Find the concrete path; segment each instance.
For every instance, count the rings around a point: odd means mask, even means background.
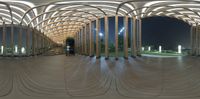
[[[169,58],[149,57],[141,57],[134,59],[130,57],[128,61],[121,58],[117,61],[113,58],[106,60],[102,58],[98,60],[85,56],[71,56],[67,57],[64,55],[58,55],[56,56],[42,56],[34,57],[12,58],[0,58],[0,99],[200,99],[200,58],[196,57],[173,57]]]

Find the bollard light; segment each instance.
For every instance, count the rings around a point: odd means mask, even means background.
[[[178,45],[178,53],[181,54],[182,52],[182,46],[180,45]]]
[[[148,50],[149,51],[151,51],[151,47],[149,45]]]
[[[142,47],[142,51],[144,51],[144,49],[146,48]]]
[[[15,47],[15,53],[18,53],[18,48],[16,44]]]
[[[21,50],[21,51],[24,55],[26,52],[24,47],[22,47]]]
[[[3,54],[4,48],[4,46],[1,46],[1,54]]]
[[[159,53],[162,53],[162,46],[159,46]]]

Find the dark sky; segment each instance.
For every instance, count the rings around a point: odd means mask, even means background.
[[[159,45],[163,46],[164,49],[169,49],[171,50],[176,49],[179,44],[186,48],[189,48],[190,44],[190,26],[186,23],[180,20],[174,18],[164,17],[149,17],[151,18],[146,18],[142,20],[142,33],[143,45],[150,45],[159,46]]]

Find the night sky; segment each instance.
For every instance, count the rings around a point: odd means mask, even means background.
[[[156,47],[160,46],[159,45],[163,46],[164,49],[170,50],[174,50],[176,49],[178,45],[182,45],[185,48],[189,48],[190,46],[190,25],[180,20],[174,18],[164,17],[152,17],[150,18],[146,18],[142,20],[142,33],[143,45],[153,45]]]

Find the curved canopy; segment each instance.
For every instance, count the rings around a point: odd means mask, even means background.
[[[11,24],[13,21],[13,24],[19,24],[25,26],[27,26],[38,29],[54,41],[59,43],[63,41],[67,36],[72,36],[80,30],[84,26],[97,18],[101,18],[105,16],[116,16],[114,15],[123,16],[127,16],[131,17],[142,18],[154,16],[167,16],[176,18],[184,21],[191,25],[195,26],[200,23],[200,1],[196,0],[71,0],[59,1],[45,0],[41,0],[23,1],[13,0],[7,1],[9,0],[0,1],[0,25],[4,22],[7,24]]]

